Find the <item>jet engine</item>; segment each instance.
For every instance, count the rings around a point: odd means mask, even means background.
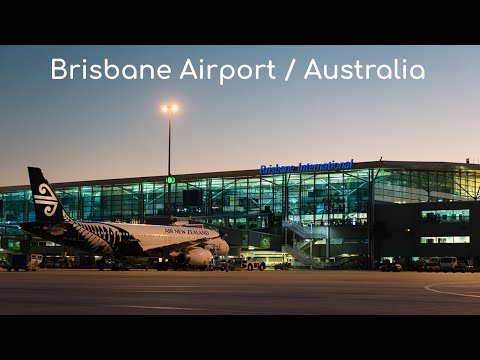
[[[212,254],[219,255],[225,255],[227,254],[229,250],[229,246],[227,242],[221,238],[215,238],[217,239],[212,239],[207,241],[206,244],[205,249],[210,251]]]
[[[210,265],[213,257],[211,251],[199,248],[196,248],[189,251],[184,253],[184,252],[180,253],[176,256],[176,260],[181,263],[186,264],[193,266],[197,266]]]

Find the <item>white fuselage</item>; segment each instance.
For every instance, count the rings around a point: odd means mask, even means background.
[[[137,224],[121,223],[104,222],[104,224],[121,227],[137,240],[144,251],[177,244],[200,239],[207,239],[205,248],[209,250],[214,249],[218,255],[224,255],[228,252],[229,247],[225,240],[221,239],[219,233],[213,230],[197,227],[170,226],[160,225]]]

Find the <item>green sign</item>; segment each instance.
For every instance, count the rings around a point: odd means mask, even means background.
[[[167,184],[174,184],[176,181],[175,177],[173,176],[168,176],[166,179]]]

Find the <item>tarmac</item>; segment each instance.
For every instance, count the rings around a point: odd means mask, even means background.
[[[36,272],[8,272],[2,269],[0,273],[0,315],[212,315],[461,315],[480,314],[480,273],[425,273],[413,272],[385,273],[378,271],[271,270],[263,271],[167,271],[143,270],[117,271],[40,269]]]

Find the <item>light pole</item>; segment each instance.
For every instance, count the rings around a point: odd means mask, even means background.
[[[168,198],[167,209],[167,214],[169,218],[169,221],[171,221],[171,182],[172,184],[171,177],[171,124],[172,112],[176,111],[176,109],[177,109],[175,105],[167,105],[162,107],[162,110],[167,112],[168,124],[168,166],[167,189],[167,194]]]

